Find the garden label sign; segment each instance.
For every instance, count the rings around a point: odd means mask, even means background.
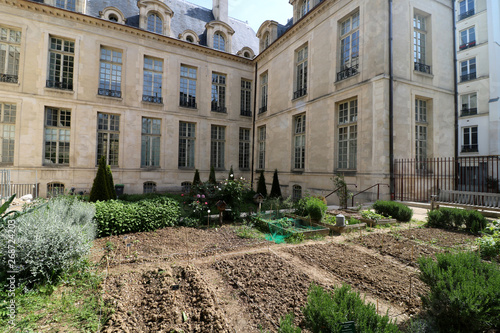
[[[351,322],[346,322],[341,324],[341,333],[356,333],[355,326],[355,325],[354,321],[349,321]]]

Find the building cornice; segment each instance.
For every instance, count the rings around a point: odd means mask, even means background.
[[[81,24],[117,31],[155,42],[160,42],[165,45],[185,48],[208,55],[233,61],[250,65],[252,64],[252,60],[236,55],[212,49],[205,46],[195,44],[180,40],[175,38],[157,34],[137,28],[76,12],[71,11],[28,0],[0,0],[0,4],[3,4],[41,14],[75,21]]]

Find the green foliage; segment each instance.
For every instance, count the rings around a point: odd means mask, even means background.
[[[476,234],[487,226],[487,220],[479,212],[472,210],[465,210],[454,208],[450,208],[442,207],[442,208],[428,212],[427,224],[431,227],[450,229],[464,229],[472,233]]]
[[[195,171],[194,177],[192,183],[192,185],[190,186],[194,187],[202,183],[201,182],[199,171],[197,168]]]
[[[106,173],[109,189],[110,199],[116,199],[117,197],[114,182],[112,173],[111,168],[108,164],[106,167]]]
[[[344,179],[344,175],[342,174],[337,174],[332,178],[333,184],[334,182],[334,187],[337,191],[335,192],[339,200],[339,204],[343,209],[347,208],[349,199],[352,198],[353,194],[347,187],[347,185]]]
[[[383,219],[392,218],[389,216],[390,217],[386,217],[380,214],[367,210],[365,211],[363,211],[360,213],[363,218],[368,219],[375,221],[377,221]]]
[[[162,228],[174,226],[178,221],[180,217],[180,209],[177,201],[166,197],[157,197],[159,198],[148,199],[137,202],[130,203],[117,200],[112,200],[105,202],[99,202],[95,203],[96,210],[95,219],[98,230],[98,237],[104,237],[110,235],[117,235],[135,232],[151,231]]]
[[[297,244],[302,243],[305,239],[305,237],[303,233],[294,233],[286,238],[285,239],[286,243],[293,244]]]
[[[121,201],[132,202],[136,202],[147,199],[152,199],[164,197],[166,196],[164,194],[154,193],[145,193],[143,194],[124,194],[118,199]]]
[[[377,314],[375,305],[371,304],[366,304],[358,292],[352,291],[350,285],[344,285],[329,292],[316,285],[312,284],[309,290],[307,303],[303,310],[305,318],[306,327],[315,333],[324,332],[330,332],[334,333],[341,332],[341,328],[340,324],[349,321],[354,321],[356,326],[356,331],[365,333],[372,332],[400,332],[397,326],[391,321],[387,315],[381,316]]]
[[[331,214],[326,214],[323,220],[321,221],[324,223],[332,225],[336,225],[336,216]]]
[[[469,252],[462,253],[444,253],[436,255],[437,261],[429,257],[423,257],[419,259],[420,272],[420,278],[430,289],[429,294],[422,297],[423,305],[430,317],[434,318],[441,333],[450,332],[483,332],[489,329],[500,327],[500,271],[497,264],[484,262],[476,254]]]
[[[396,202],[392,201],[383,201],[379,200],[373,204],[373,208],[377,214],[381,214],[382,215],[389,218],[394,218],[399,221],[404,222],[409,222],[413,215],[413,210],[401,203]]]
[[[91,189],[90,193],[89,202],[105,201],[111,199],[109,179],[107,173],[107,169],[105,156],[102,156],[99,160],[97,173],[94,179],[93,185]]]
[[[259,193],[266,197],[268,196],[266,183],[264,173],[264,171],[261,171],[260,174],[257,185],[257,193]]]
[[[282,318],[281,317],[280,324],[279,333],[300,333],[303,331],[302,330],[294,325],[294,317],[293,313],[291,313]]]
[[[313,196],[307,196],[300,199],[296,206],[296,214],[303,216],[310,216],[311,219],[318,220],[322,219],[327,209],[326,203],[321,199],[317,197]]]
[[[276,169],[274,173],[273,178],[272,186],[270,196],[272,198],[280,198],[282,195],[278,177],[278,170]]]
[[[228,180],[234,180],[234,174],[232,165],[231,164],[230,170],[228,176]]]
[[[476,241],[479,248],[481,257],[485,259],[490,259],[497,258],[500,262],[500,221],[493,221],[485,228],[483,236]]]
[[[62,273],[69,269],[82,260],[91,248],[91,243],[95,236],[95,225],[92,219],[94,215],[94,207],[90,204],[62,197],[58,197],[41,207],[8,222],[0,232],[0,281],[5,282],[7,271],[19,271],[16,275],[16,282],[31,285],[45,282],[54,283]]]
[[[217,184],[215,173],[215,168],[214,170],[213,164],[210,169],[209,180],[208,178],[208,183],[215,185]]]

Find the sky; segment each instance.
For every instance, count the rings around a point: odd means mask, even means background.
[[[287,20],[293,16],[292,12],[293,8],[289,3],[289,0],[228,0],[229,10],[229,16],[245,22],[247,21],[256,33],[263,21],[270,20],[274,20],[283,25],[287,23]],[[211,9],[213,0],[186,0],[189,2]]]

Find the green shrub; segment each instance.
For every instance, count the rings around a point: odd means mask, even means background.
[[[210,170],[208,182],[209,183],[214,185],[217,184],[215,172],[215,171],[213,164],[210,168]]]
[[[500,221],[491,221],[488,225],[483,231],[484,233],[482,237],[476,240],[479,247],[481,257],[485,259],[491,259],[496,258],[500,260]]]
[[[234,180],[234,174],[233,167],[231,164],[230,170],[228,174],[228,178],[226,179],[230,180]]]
[[[291,314],[288,314],[280,320],[280,324],[279,333],[300,333],[303,331],[302,330],[294,325],[294,316],[291,312]]]
[[[397,202],[391,201],[378,201],[373,204],[373,208],[377,214],[380,214],[386,217],[390,217],[394,218],[399,221],[404,222],[409,222],[413,215],[413,210],[412,210],[403,204]]]
[[[110,199],[116,199],[117,197],[114,182],[112,174],[111,168],[108,164],[106,167],[106,174],[108,185],[110,197]]]
[[[174,226],[179,221],[180,215],[180,209],[177,201],[166,197],[157,197],[159,198],[148,199],[133,203],[129,203],[117,200],[111,200],[107,202],[99,202],[95,203],[96,210],[95,219],[98,230],[98,237],[136,232],[151,231],[162,228]]]
[[[164,194],[154,193],[145,193],[143,194],[124,194],[120,196],[119,200],[121,201],[132,202],[136,202],[141,201],[147,199],[153,199],[162,197],[166,197],[165,196]]]
[[[113,197],[110,191],[109,176],[107,171],[106,160],[104,155],[99,160],[98,169],[95,177],[93,183],[90,193],[89,200],[90,202],[105,201],[111,199],[115,199],[117,196]]]
[[[349,321],[354,321],[356,326],[356,331],[365,333],[370,332],[400,332],[397,326],[390,320],[388,316],[381,316],[377,314],[375,305],[371,304],[366,304],[358,292],[352,291],[350,286],[346,285],[335,289],[331,292],[326,291],[322,288],[313,284],[309,289],[307,305],[302,310],[305,318],[306,327],[315,333],[324,332],[341,332],[341,328],[340,324]]]
[[[282,195],[279,181],[278,176],[278,170],[276,169],[273,176],[273,180],[271,190],[270,197],[273,198],[281,198]]]
[[[196,169],[195,172],[192,184],[190,185],[193,187],[194,187],[200,184],[201,182],[199,171],[200,170]]]
[[[420,272],[420,278],[430,289],[429,294],[422,297],[423,305],[429,316],[434,318],[441,332],[482,332],[492,328],[498,328],[500,324],[500,271],[497,264],[484,262],[476,254],[469,252],[463,253],[444,253],[436,255],[437,261],[429,257],[423,257],[419,259]]]
[[[5,281],[7,271],[19,271],[16,275],[16,283],[25,283],[29,285],[46,282],[54,283],[60,275],[81,261],[91,248],[91,243],[95,236],[95,224],[92,220],[95,210],[92,204],[84,203],[77,200],[69,200],[63,197],[57,197],[41,207],[8,222],[0,232],[0,281]],[[9,259],[16,261],[13,266]]]
[[[309,216],[315,220],[321,220],[323,217],[327,209],[327,206],[323,200],[317,197],[311,196],[307,196],[300,199],[296,206],[296,210],[295,213],[302,216]]]
[[[479,212],[472,210],[466,210],[454,208],[450,208],[442,207],[442,208],[428,212],[428,226],[432,227],[448,229],[464,229],[475,234],[484,229],[487,224],[487,220]]]
[[[264,173],[264,171],[261,171],[260,174],[258,181],[257,188],[257,193],[259,193],[263,195],[265,197],[267,197],[268,193],[267,192],[267,188]]]

